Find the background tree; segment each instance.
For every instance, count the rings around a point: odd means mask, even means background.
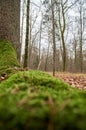
[[[83,72],[83,39],[84,25],[84,21],[83,23],[84,19],[84,11],[83,4],[84,4],[83,0],[82,0],[80,1],[79,2],[79,9],[78,7],[79,11],[79,38],[80,46],[79,44],[80,48],[80,56],[79,54],[80,58],[80,71]]]
[[[52,16],[52,31],[53,43],[53,76],[55,76],[55,69],[56,57],[56,49],[55,36],[55,20],[54,16],[55,18],[54,13],[54,2],[51,0],[51,4]]]
[[[28,67],[28,53],[29,39],[29,20],[30,16],[29,18],[30,14],[30,0],[27,0],[27,9],[26,22],[26,33],[25,44],[25,48],[24,61],[24,67]]]

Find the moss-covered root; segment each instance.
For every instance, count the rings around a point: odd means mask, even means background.
[[[0,75],[5,72],[5,73],[10,74],[15,72],[17,70],[13,69],[16,67],[20,67],[20,65],[17,59],[17,55],[15,50],[11,42],[10,42],[6,40],[0,40]]]

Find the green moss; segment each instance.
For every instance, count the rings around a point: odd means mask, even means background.
[[[20,66],[18,62],[16,52],[11,43],[6,40],[0,40],[0,66],[13,66],[11,67],[18,66],[19,67]]]
[[[6,40],[0,40],[0,74],[4,72],[8,72],[6,73],[11,72],[12,72],[12,68],[16,66],[16,67],[20,67],[19,62],[18,63],[16,52],[14,48],[11,43]]]
[[[50,127],[54,130],[66,130],[64,129],[71,130],[75,130],[73,129],[80,130],[85,130],[86,128],[86,100],[85,102],[86,96],[86,92],[81,91],[71,87],[62,81],[58,80],[43,72],[37,71],[29,71],[25,72],[19,72],[15,74],[0,84],[0,129],[3,130],[42,130],[46,130]]]

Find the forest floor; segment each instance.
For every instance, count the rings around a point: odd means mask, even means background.
[[[74,87],[75,87],[81,90],[86,90],[86,74],[76,73],[65,73],[67,72],[63,73],[59,72],[55,74],[57,75],[55,77],[60,79],[66,82]]]

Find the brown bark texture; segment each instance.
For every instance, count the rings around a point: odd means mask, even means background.
[[[20,52],[21,48],[20,41],[20,0],[0,0],[0,39],[6,39],[13,43],[16,50],[17,51],[18,59],[20,58]]]

